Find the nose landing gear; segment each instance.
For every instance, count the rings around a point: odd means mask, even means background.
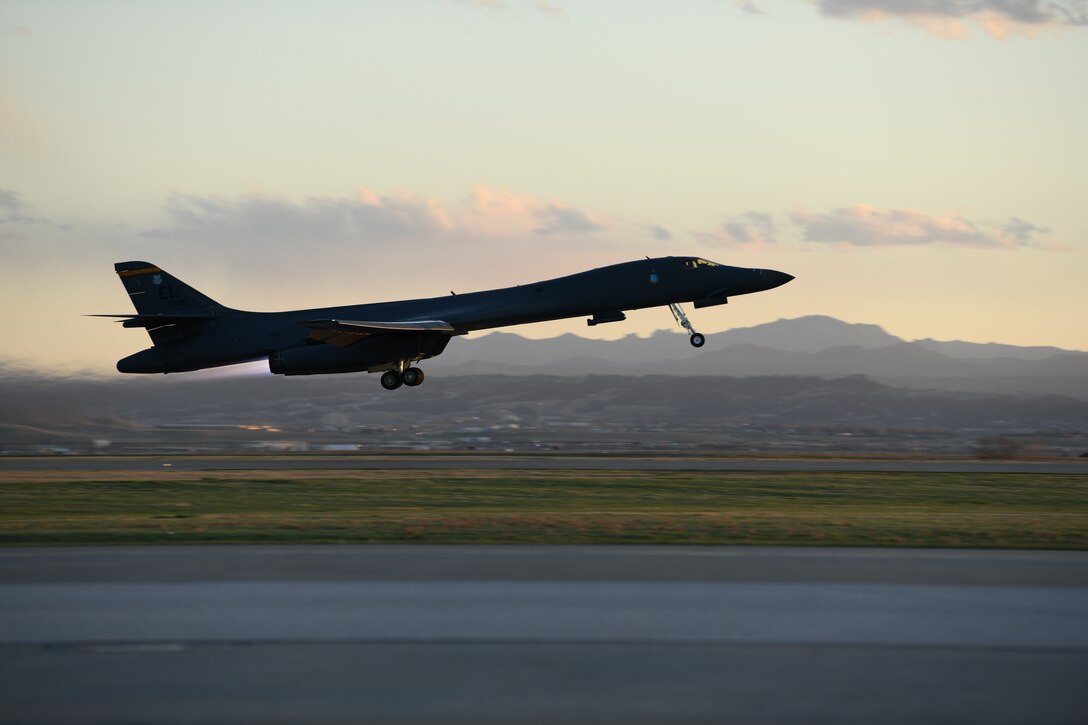
[[[695,331],[687,316],[679,305],[675,303],[670,303],[669,308],[676,322],[689,333],[689,341],[692,346],[698,348],[702,347],[705,343],[705,336]]]

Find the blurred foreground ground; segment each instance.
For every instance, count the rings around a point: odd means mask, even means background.
[[[0,549],[0,722],[692,722],[1081,723],[1088,709],[1088,553],[1073,552],[731,547],[369,546],[42,547]]]

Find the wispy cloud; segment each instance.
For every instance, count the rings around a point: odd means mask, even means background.
[[[984,249],[1037,249],[1051,251],[1066,251],[1067,247],[1044,239],[1051,230],[1013,215],[1004,222],[975,222],[955,213],[936,214],[913,209],[884,208],[858,203],[820,214],[800,207],[784,215],[753,211],[727,217],[720,225],[708,230],[691,229],[691,235],[706,246],[757,249],[791,239],[822,245],[834,245],[845,248],[903,247],[933,245],[946,245]]]
[[[470,0],[470,4],[474,7],[484,9],[497,10],[501,10],[507,7],[506,3],[501,0]]]
[[[728,218],[717,227],[707,231],[693,230],[692,234],[702,243],[711,246],[757,248],[774,242],[775,224],[771,214],[752,211]]]
[[[564,17],[565,13],[564,9],[554,4],[548,0],[535,0],[534,5],[537,10],[541,12],[556,18]]]
[[[873,23],[899,21],[915,26],[942,38],[957,39],[969,37],[968,23],[976,25],[993,37],[1003,39],[1016,35],[1033,37],[1043,30],[1088,25],[1088,1],[1084,0],[814,0],[819,12],[827,17]]]
[[[593,221],[583,212],[577,209],[561,207],[554,204],[548,204],[535,213],[541,225],[534,229],[535,233],[544,235],[580,233],[603,231],[606,227]]]
[[[556,199],[543,199],[501,188],[479,185],[459,201],[446,201],[419,194],[378,192],[364,187],[346,196],[290,198],[263,193],[222,196],[176,193],[166,200],[162,225],[139,232],[139,238],[126,243],[124,255],[170,265],[177,259],[214,260],[211,280],[236,273],[259,260],[264,278],[283,280],[316,276],[330,281],[319,289],[321,304],[339,304],[357,297],[356,280],[365,280],[368,299],[395,299],[432,294],[455,278],[457,291],[494,287],[495,278],[524,282],[621,260],[632,255],[632,240],[623,233],[630,226]],[[239,305],[258,309],[282,305],[291,288],[250,288]]]
[[[0,239],[13,240],[25,239],[22,229],[30,225],[46,223],[50,220],[30,214],[31,206],[25,202],[17,192],[7,189],[0,189]]]
[[[461,2],[466,3],[475,8],[486,10],[521,10],[529,7],[527,0],[523,3],[514,2],[514,5],[504,0],[457,0]],[[565,10],[550,0],[532,0],[531,7],[537,11],[555,18],[565,18]]]
[[[799,227],[806,241],[852,247],[883,247],[931,245],[935,244],[967,247],[997,249],[1047,248],[1039,237],[1049,230],[1013,216],[1003,224],[981,224],[970,221],[957,214],[938,215],[911,209],[884,209],[865,204],[855,204],[836,209],[828,213],[816,213],[805,210],[797,210],[791,213],[790,220]]]
[[[288,241],[302,243],[352,241],[379,245],[407,240],[450,241],[486,238],[525,238],[537,235],[585,235],[609,228],[595,216],[557,200],[543,200],[502,189],[479,186],[461,204],[450,206],[436,200],[409,194],[380,194],[363,187],[352,197],[316,197],[298,201],[267,195],[247,195],[233,199],[174,193],[165,204],[170,224],[145,232],[148,236],[165,239],[237,242],[258,241]]]
[[[651,237],[655,240],[660,241],[667,241],[672,239],[673,237],[672,233],[666,228],[657,224],[650,224],[647,228]]]
[[[755,0],[735,0],[736,4],[740,10],[747,14],[765,16],[766,12],[756,4]]]
[[[165,203],[171,224],[147,232],[148,236],[166,239],[251,240],[311,242],[356,239],[362,241],[395,241],[431,234],[448,226],[449,222],[443,210],[432,202],[409,196],[380,197],[363,188],[354,198],[312,198],[299,202],[272,196],[250,195],[232,199],[175,193]]]

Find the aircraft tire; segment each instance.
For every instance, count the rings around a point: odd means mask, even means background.
[[[393,390],[399,388],[404,382],[402,375],[396,371],[391,370],[382,374],[380,380],[382,387],[388,390]]]
[[[690,337],[690,344],[694,347],[698,348],[702,347],[705,343],[705,336],[699,333],[693,333]]]
[[[425,374],[421,369],[414,367],[410,367],[403,372],[403,381],[405,385],[414,387],[419,385],[425,380]]]

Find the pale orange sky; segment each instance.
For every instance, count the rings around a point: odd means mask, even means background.
[[[149,345],[145,334],[80,314],[129,312],[127,298],[112,272],[113,262],[134,259],[156,263],[228,306],[268,310],[420,297],[518,284],[648,255],[699,255],[730,265],[778,268],[797,277],[783,288],[692,314],[704,333],[814,313],[879,325],[899,336],[1087,349],[1088,214],[1084,202],[1088,117],[1088,29],[1049,9],[1013,13],[1009,2],[948,3],[940,17],[904,13],[889,0],[741,3],[501,3],[482,7],[469,2],[346,3],[65,3],[5,1],[0,23],[0,314],[5,342],[0,358],[49,367],[109,371],[117,358]],[[667,309],[633,313],[625,323],[588,329],[582,319],[511,329],[536,338],[565,332],[610,337],[672,327]]]

